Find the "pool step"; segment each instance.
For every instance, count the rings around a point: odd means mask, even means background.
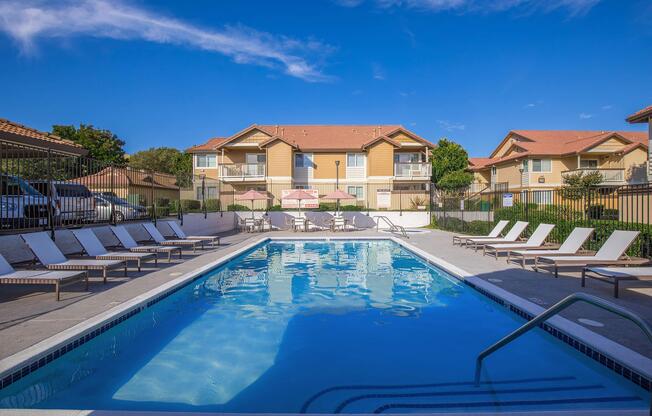
[[[607,408],[610,403],[622,407],[638,402],[644,406],[642,399],[629,393],[608,391],[604,385],[590,382],[580,383],[574,376],[560,376],[543,378],[513,379],[483,382],[478,387],[471,381],[442,383],[394,385],[364,385],[338,386],[323,390],[310,398],[301,409],[301,413],[312,412],[346,413],[421,412],[432,410],[447,411],[456,411],[467,408],[471,411],[493,411],[499,409],[512,410],[527,409],[548,410],[565,408],[578,409],[592,403]]]

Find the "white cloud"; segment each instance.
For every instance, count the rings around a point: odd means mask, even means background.
[[[380,64],[374,63],[372,65],[372,73],[373,79],[378,80],[385,80],[386,76],[385,72],[383,68]]]
[[[327,81],[331,78],[323,73],[315,64],[308,61],[307,55],[321,56],[332,51],[332,47],[313,40],[302,41],[258,31],[244,26],[227,26],[219,30],[206,29],[172,18],[163,16],[128,4],[121,0],[85,0],[79,1],[65,0],[56,2],[39,0],[6,0],[0,2],[0,30],[15,39],[24,53],[32,53],[35,49],[37,40],[44,38],[63,39],[79,36],[99,37],[121,40],[142,40],[156,43],[180,45],[217,53],[231,57],[236,63],[257,65],[280,70],[291,76],[308,81]]]
[[[587,12],[602,0],[371,0],[378,6],[382,8],[398,7],[402,7],[420,10],[438,12],[447,11],[484,13],[485,12],[498,12],[513,9],[520,9],[527,12],[549,12],[560,9],[565,10],[572,15],[580,15]],[[362,0],[341,0],[337,3],[348,3],[348,7],[354,7],[361,4]]]
[[[529,103],[525,105],[524,108],[533,108],[537,105],[534,103]]]
[[[604,111],[607,111],[612,109],[614,107],[611,105],[604,105],[600,108]]]
[[[594,116],[593,114],[585,113],[583,112],[579,114],[579,118],[584,120],[593,118]]]
[[[466,125],[459,123],[451,122],[447,120],[436,120],[437,124],[443,129],[449,132],[465,130]]]

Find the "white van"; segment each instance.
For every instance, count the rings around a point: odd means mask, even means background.
[[[96,206],[95,199],[91,191],[84,185],[78,183],[63,181],[51,181],[52,186],[51,195],[59,215],[58,220],[60,224],[79,224],[90,223],[94,221],[96,216]],[[44,195],[47,195],[48,181],[29,181],[31,185]]]

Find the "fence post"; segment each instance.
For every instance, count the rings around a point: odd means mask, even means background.
[[[205,175],[202,175],[202,182],[201,186],[202,192],[202,207],[204,214],[204,218],[207,219],[207,210],[205,196]]]
[[[51,239],[55,241],[54,211],[52,204],[52,182],[51,159],[51,150],[52,149],[48,148],[47,153],[47,194],[48,216],[48,225]]]
[[[114,170],[115,168],[112,164],[110,167],[110,196],[111,194],[110,201],[111,205],[110,214],[110,221],[114,226],[117,224],[115,212],[115,204],[114,200],[115,196],[114,181]]]
[[[402,216],[402,189],[399,189],[399,215]]]
[[[180,222],[180,225],[183,226],[183,216],[181,198],[181,186],[179,186],[178,193],[178,198],[177,213],[177,217]],[[178,178],[177,181],[178,182],[179,182]]]
[[[525,221],[529,221],[529,190],[526,189],[524,192],[525,200]]]
[[[154,172],[150,170],[150,175],[151,185],[150,190],[151,188],[151,194],[152,214],[152,219],[155,226],[157,225],[157,219],[156,206],[154,196]]]

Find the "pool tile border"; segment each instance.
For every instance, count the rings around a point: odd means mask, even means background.
[[[476,277],[460,268],[434,256],[396,237],[368,236],[366,237],[265,237],[259,238],[228,254],[194,271],[183,275],[173,280],[110,310],[100,314],[39,343],[21,352],[0,361],[0,390],[7,387],[62,356],[86,343],[110,329],[161,301],[202,277],[206,272],[228,263],[233,259],[268,241],[296,241],[379,240],[390,240],[400,245],[430,264],[443,269],[479,293],[526,320],[531,320],[536,315],[525,309],[536,310],[542,308],[497,287]],[[575,325],[564,318],[557,316],[539,325],[545,331],[590,358],[647,391],[652,391],[652,377],[647,376],[596,348],[580,340],[555,326],[547,323],[551,321]],[[597,338],[593,341],[611,341],[587,330]],[[517,303],[528,304],[529,308],[518,307]],[[510,302],[506,297],[516,298],[519,302]],[[614,343],[627,352],[636,353]],[[652,365],[652,360],[642,357],[646,360]]]

